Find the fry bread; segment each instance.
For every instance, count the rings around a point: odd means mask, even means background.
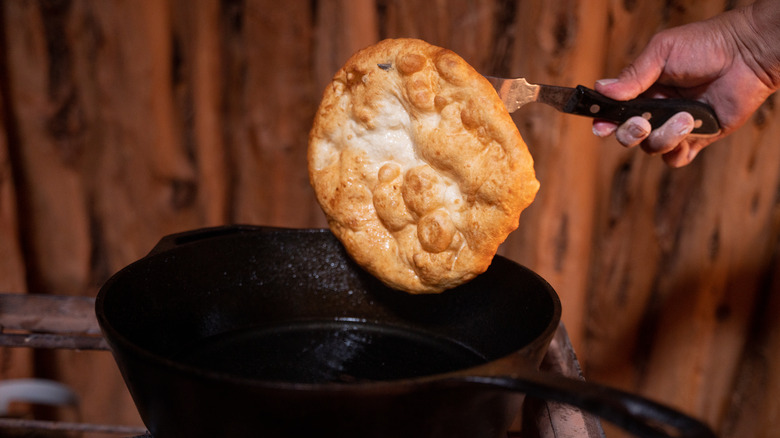
[[[437,293],[468,281],[487,269],[499,246],[518,225],[519,215],[533,200],[539,188],[529,151],[501,100],[487,80],[454,52],[414,39],[389,39],[355,53],[327,86],[310,133],[308,159],[310,181],[331,228],[350,254],[361,266],[391,287],[413,293]]]

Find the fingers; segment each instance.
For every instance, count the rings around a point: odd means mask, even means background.
[[[680,112],[673,116],[659,128],[652,130],[650,124],[646,119],[637,116],[629,119],[619,126],[613,123],[601,120],[593,121],[593,133],[601,138],[614,134],[619,143],[630,148],[638,145],[647,153],[651,155],[662,155],[665,162],[672,167],[681,167],[690,163],[705,144],[698,141],[692,141],[689,135],[694,128],[694,119],[688,112]]]
[[[662,73],[665,65],[665,60],[668,55],[669,46],[665,40],[655,36],[639,56],[614,79],[603,79],[596,81],[595,90],[615,100],[627,100],[635,98],[650,88],[658,80]]]
[[[645,141],[641,143],[642,149],[650,155],[662,154],[663,161],[671,167],[683,167],[691,162],[701,148],[697,142],[691,140],[688,136],[694,128],[694,119],[688,112],[682,112],[673,116],[664,124],[650,133]]]
[[[623,145],[627,147],[633,147],[640,144],[644,140],[651,134],[651,126],[648,120],[638,116],[631,118],[617,128],[615,134],[618,141]]]
[[[690,163],[697,153],[692,153],[691,144],[689,141],[685,140],[676,145],[674,149],[662,155],[662,159],[668,166],[676,168],[682,167]]]
[[[596,119],[593,124],[593,133],[600,137],[606,137],[614,133],[618,141],[625,147],[641,146],[643,150],[650,154],[662,154],[670,152],[686,138],[694,128],[694,119],[688,112],[680,112],[673,116],[659,128],[652,130],[650,123],[644,118],[637,116],[629,119],[619,126],[611,122]]]
[[[654,130],[647,136],[647,140],[642,145],[642,149],[651,154],[665,154],[670,152],[683,142],[694,128],[694,119],[688,112],[681,112],[674,115],[660,127]]]

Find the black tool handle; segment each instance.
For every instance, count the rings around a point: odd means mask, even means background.
[[[622,123],[634,116],[642,116],[649,121],[653,129],[658,128],[675,114],[685,111],[691,114],[695,121],[695,127],[692,134],[713,135],[720,132],[720,125],[713,109],[708,105],[699,101],[682,99],[657,99],[641,98],[625,101],[620,101],[609,98],[598,92],[589,88],[579,85],[572,96],[563,109],[564,112],[574,114],[607,120],[617,123]]]

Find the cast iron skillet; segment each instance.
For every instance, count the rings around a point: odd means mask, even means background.
[[[184,437],[224,437],[485,438],[504,437],[526,394],[577,405],[644,437],[714,437],[706,426],[685,415],[628,393],[536,371],[560,320],[561,308],[557,295],[541,277],[498,255],[487,272],[465,285],[438,295],[410,295],[387,288],[352,262],[330,231],[234,226],[199,230],[165,237],[149,255],[118,272],[102,287],[95,302],[98,321],[144,422],[155,438]]]

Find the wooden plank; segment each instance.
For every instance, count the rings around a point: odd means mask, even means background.
[[[222,27],[228,67],[225,78],[227,114],[227,152],[231,158],[232,178],[232,221],[269,225],[301,227],[323,216],[314,202],[314,196],[309,184],[306,163],[308,133],[322,90],[314,90],[312,56],[312,46],[311,9],[308,2],[277,2],[269,0],[246,1],[242,10],[237,12],[242,20],[231,27]]]
[[[317,2],[316,17],[316,24],[314,31],[314,42],[311,49],[314,59],[315,87],[312,93],[319,98],[327,85],[335,74],[344,64],[350,56],[359,50],[376,42],[380,39],[379,33],[378,14],[375,2],[368,0],[337,0],[326,2]]]
[[[0,290],[24,295],[27,289],[25,276],[26,272],[18,223],[19,211],[16,196],[16,187],[14,182],[13,165],[10,154],[9,145],[14,137],[6,122],[13,122],[13,118],[6,108],[5,103],[8,98],[7,84],[0,84]],[[33,374],[32,352],[16,349],[0,348],[0,380],[29,377]],[[0,78],[4,75],[7,66],[0,59]],[[0,52],[4,51],[5,43],[4,37],[0,35]],[[0,5],[0,24],[5,16]]]
[[[600,152],[600,165],[595,183],[597,192],[589,287],[586,313],[585,372],[589,379],[632,392],[638,392],[638,382],[642,375],[652,328],[648,323],[657,312],[654,292],[658,277],[665,275],[662,262],[670,251],[667,236],[674,242],[674,235],[669,235],[668,224],[674,227],[686,198],[669,196],[670,179],[681,192],[691,185],[691,178],[673,179],[672,174],[657,157],[649,157],[638,150],[627,150],[611,138],[603,142]],[[604,31],[606,35],[603,49],[607,54],[601,77],[614,77],[633,60],[656,32],[664,27],[665,15],[664,5],[649,1],[623,2],[611,1],[607,12],[611,19]],[[606,422],[604,426],[607,436],[622,437],[626,433]]]
[[[99,335],[100,331],[94,311],[95,299],[91,297],[77,297],[52,295],[0,293],[0,329],[5,330],[18,330],[61,334],[78,333],[93,335]]]
[[[171,4],[166,1],[121,1],[112,3],[96,2],[86,3],[72,14],[73,29],[85,27],[95,40],[75,39],[76,77],[84,97],[92,148],[88,152],[83,172],[91,202],[93,246],[98,252],[97,278],[102,278],[148,252],[162,235],[197,227],[203,217],[213,217],[198,205],[197,158],[195,148],[186,141],[182,122],[192,115],[176,103],[176,93],[182,91],[181,74],[178,67],[185,55],[174,43]]]
[[[545,401],[529,397],[523,402],[522,429],[516,436],[548,438],[604,438],[604,433],[601,421],[598,416],[586,412],[577,407],[557,402]],[[564,324],[560,324],[552,340],[540,367],[542,371],[555,373],[575,380],[585,380],[579,362],[568,337]]]
[[[758,304],[755,322],[748,336],[749,341],[745,345],[745,352],[732,394],[725,400],[729,405],[723,423],[721,436],[725,438],[747,437],[768,438],[775,436],[780,425],[780,402],[776,394],[780,394],[780,377],[777,372],[780,367],[780,327],[777,323],[777,316],[780,312],[780,269],[780,262],[775,251],[772,271],[766,278]],[[772,218],[776,223],[780,222],[780,215],[776,207]],[[775,242],[778,236],[774,235]]]
[[[0,290],[20,293],[26,291],[25,270],[19,230],[18,218],[19,212],[17,204],[16,193],[13,171],[13,166],[8,145],[13,135],[6,129],[6,120],[12,120],[11,115],[6,112],[4,107],[5,87],[0,87],[0,243]]]
[[[591,254],[591,237],[595,200],[595,179],[601,142],[591,134],[590,119],[560,114],[551,108],[536,104],[524,107],[515,114],[515,120],[533,155],[541,188],[534,203],[521,216],[519,229],[511,235],[505,246],[507,254],[538,271],[559,293],[564,307],[563,318],[576,351],[587,361],[587,351],[583,345],[586,289],[589,282],[588,266]],[[534,82],[571,86],[594,83],[601,75],[599,67],[604,61],[602,28],[606,25],[605,5],[601,3],[567,2],[529,3],[518,4],[516,31],[509,71],[509,75],[525,77]]]
[[[7,113],[4,104],[6,91],[5,87],[0,87],[0,243],[0,290],[20,293],[26,291],[25,269],[20,238],[18,219],[19,212],[17,204],[13,165],[8,147],[12,135],[6,127],[6,120],[12,121],[11,115]],[[0,68],[5,67],[0,64]]]
[[[182,133],[182,144],[187,154],[191,155],[196,174],[193,180],[195,189],[195,201],[202,226],[214,226],[226,223],[231,209],[228,183],[230,171],[228,159],[225,153],[225,140],[222,126],[224,122],[222,90],[224,86],[221,44],[220,2],[216,0],[175,0],[173,4],[173,40],[172,77],[173,97]]]
[[[31,433],[40,434],[36,436],[46,437],[49,436],[56,437],[65,434],[80,434],[77,436],[83,436],[83,434],[94,434],[101,437],[108,436],[152,438],[148,433],[145,427],[131,426],[120,426],[112,425],[71,422],[53,421],[35,420],[16,418],[0,418],[0,431],[10,434],[11,437],[24,436],[30,436]]]
[[[32,289],[41,293],[54,292],[68,295],[95,294],[94,280],[144,254],[162,233],[194,226],[187,192],[192,171],[183,151],[178,146],[170,88],[169,39],[164,37],[169,16],[165,2],[127,3],[40,3],[18,2],[4,4],[8,33],[10,76],[14,85],[11,96],[17,121],[20,181],[26,207],[25,222],[29,235]],[[57,351],[39,353],[38,369],[41,376],[61,380],[82,395],[82,419],[118,423],[138,423],[138,416],[110,355],[103,353]]]
[[[103,340],[94,311],[95,299],[91,297],[81,297],[54,295],[0,293],[0,346],[32,348],[89,350],[108,350],[108,344]]]
[[[680,220],[676,258],[666,266],[667,276],[658,283],[659,291],[662,295],[656,329],[641,388],[642,392],[690,412],[695,412],[714,425],[722,417],[738,371],[740,355],[749,332],[763,272],[771,268],[769,261],[775,249],[772,215],[775,207],[775,192],[766,188],[780,186],[776,163],[780,161],[780,150],[773,147],[758,147],[761,137],[774,138],[778,135],[775,122],[758,128],[753,122],[727,140],[711,147],[701,159],[706,172],[702,174],[702,182],[690,196],[699,200],[686,211],[686,217],[697,220]]]
[[[588,322],[588,377],[654,398],[698,417],[717,427],[730,406],[728,402],[739,367],[739,354],[747,337],[762,276],[771,268],[769,262],[776,240],[768,238],[778,226],[770,220],[777,184],[777,148],[763,146],[773,135],[767,117],[777,120],[770,102],[753,120],[764,120],[762,128],[751,123],[738,133],[704,151],[693,165],[679,170],[665,169],[656,159],[622,154],[606,155],[602,186],[610,196],[603,200],[593,249],[600,253],[594,260]],[[615,36],[609,40],[630,60],[644,39],[656,31],[646,23],[661,23],[664,15],[668,25],[701,19],[720,11],[712,8],[683,8],[664,14],[664,10],[647,10],[648,3],[631,3],[644,9],[643,14],[620,10],[627,2],[613,9]],[[625,436],[608,428],[608,435]]]
[[[64,72],[69,64],[68,51],[53,46],[53,42],[65,43],[60,40],[61,22],[56,8],[51,12],[53,25],[49,30],[45,29],[42,9],[31,3],[13,2],[5,5],[5,20],[18,25],[6,26],[7,38],[9,77],[14,85],[10,91],[19,143],[14,145],[19,161],[14,171],[18,172],[19,190],[25,201],[24,225],[30,231],[26,237],[29,252],[35,255],[35,263],[28,266],[33,282],[31,288],[44,290],[55,286],[65,294],[82,290],[89,277],[89,230],[82,181],[75,167],[77,150],[83,145],[78,132],[79,126],[78,113],[73,100],[73,84]]]
[[[511,20],[513,13],[514,5],[504,5],[494,0],[475,1],[459,0],[444,2],[420,2],[407,0],[401,1],[389,2],[382,11],[383,21],[379,24],[382,31],[381,38],[394,38],[409,37],[422,39],[432,44],[453,50],[478,70],[482,71],[491,70],[494,56],[493,45],[495,39],[508,23],[501,23],[502,13],[505,20]]]

